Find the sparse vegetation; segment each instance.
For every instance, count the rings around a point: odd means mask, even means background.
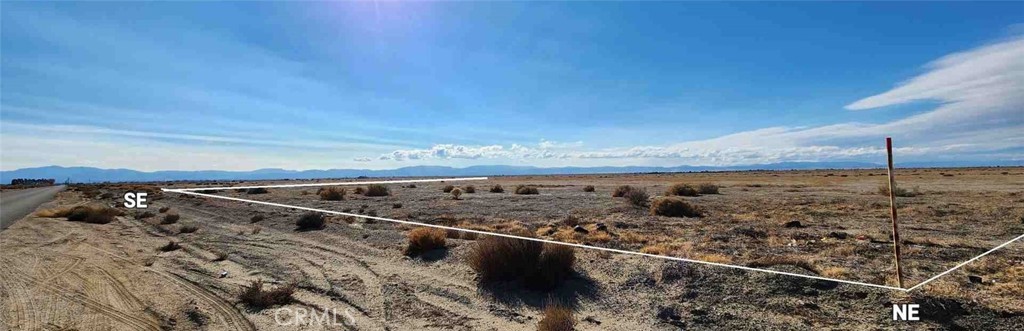
[[[575,262],[574,248],[562,245],[543,244],[539,242],[503,237],[487,236],[477,242],[467,260],[473,270],[477,272],[482,282],[513,280],[519,281],[528,287],[543,290],[548,290],[558,285],[570,276]]]
[[[912,191],[896,186],[894,193],[898,197],[915,197],[923,194],[916,188]],[[878,193],[885,196],[889,196],[889,184],[884,184],[878,187]]]
[[[181,248],[180,244],[173,240],[162,246],[157,249],[163,252],[168,252],[177,250]]]
[[[198,226],[190,224],[191,225],[184,225],[179,228],[179,233],[185,234],[189,233],[193,233],[197,231],[198,230]]]
[[[170,214],[165,214],[163,218],[160,223],[165,225],[169,224],[173,224],[179,221],[180,220],[180,216],[181,215],[172,213]]]
[[[318,230],[324,228],[325,222],[324,216],[320,213],[313,212],[309,212],[303,214],[297,219],[296,224],[298,230],[303,231],[314,230]]]
[[[372,184],[368,185],[364,195],[369,197],[386,196],[390,195],[390,191],[387,186],[380,184]]]
[[[454,185],[447,185],[443,187],[442,190],[445,193],[449,193],[456,188],[455,187]]]
[[[450,193],[452,196],[454,200],[459,200],[459,198],[462,194],[463,193],[461,189],[459,188],[454,188],[454,189],[450,191]]]
[[[281,305],[291,303],[293,299],[292,296],[295,290],[295,286],[291,284],[280,286],[276,288],[268,290],[263,288],[263,282],[260,280],[255,280],[248,286],[243,288],[238,297],[239,301],[252,309],[260,310],[277,305]]]
[[[703,183],[705,184],[700,184],[698,187],[698,193],[701,194],[720,194],[718,189],[720,189],[718,185],[707,183]]]
[[[691,185],[687,184],[683,184],[675,184],[668,188],[664,195],[669,196],[689,196],[691,197],[699,195],[699,191]]]
[[[627,185],[624,185],[616,187],[612,194],[612,197],[624,197],[626,193],[627,193],[635,189],[631,186]]]
[[[353,189],[353,193],[356,194],[362,195],[366,193],[365,192],[366,190],[362,187],[357,187]]]
[[[475,188],[474,186],[470,185],[469,186],[465,186],[463,189],[464,193],[467,193],[471,194],[476,193]]]
[[[217,251],[215,252],[214,253],[214,257],[211,261],[216,262],[227,260],[229,256],[229,254],[225,252],[221,251]]]
[[[170,207],[164,206],[165,207],[161,207],[158,209],[159,213],[165,213],[169,211],[170,209]]]
[[[262,214],[256,214],[251,217],[250,220],[251,223],[256,223],[264,220],[265,218],[266,217]]]
[[[592,185],[586,185],[583,189],[584,192],[593,192],[595,191],[595,187]]]
[[[497,184],[496,184],[490,188],[489,191],[489,192],[494,193],[503,193],[504,191],[503,187],[501,185]]]
[[[633,189],[626,192],[624,196],[628,202],[632,205],[636,207],[646,207],[648,204],[649,197],[648,193],[644,190],[640,189]]]
[[[700,217],[701,213],[697,208],[680,198],[670,197],[664,197],[655,199],[650,209],[651,214],[654,215],[672,217]]]
[[[46,210],[37,213],[36,215],[40,217],[53,218],[58,218],[63,217],[72,222],[81,222],[93,224],[106,224],[112,222],[116,216],[122,215],[121,211],[117,209],[104,206],[97,205],[95,206],[77,206],[66,208]]]
[[[515,190],[515,194],[526,195],[535,195],[539,194],[539,190],[535,187],[534,186],[522,185],[518,185]]]
[[[250,188],[246,190],[246,194],[266,194],[270,192],[265,188]]]
[[[404,252],[405,255],[410,256],[416,256],[430,250],[444,248],[446,244],[446,238],[448,235],[445,230],[435,228],[419,227],[409,232],[408,237],[409,242]]]
[[[135,219],[140,220],[151,217],[157,215],[149,211],[143,211],[145,212],[137,213],[135,215]]]
[[[347,193],[346,189],[341,187],[327,187],[325,188],[321,188],[318,192],[320,199],[326,201],[342,201]]]
[[[553,302],[547,304],[545,307],[543,317],[538,324],[538,331],[570,331],[574,330],[575,324],[573,313],[571,309],[562,305]]]

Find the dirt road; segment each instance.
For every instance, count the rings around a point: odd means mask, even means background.
[[[56,193],[64,189],[66,186],[61,185],[55,186],[14,190],[0,192],[0,231],[5,229],[15,222],[34,210],[40,205],[53,199]]]

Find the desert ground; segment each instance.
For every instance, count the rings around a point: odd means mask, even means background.
[[[302,210],[161,191],[157,187],[180,188],[359,181],[363,178],[313,181],[280,181],[74,185],[0,234],[0,325],[9,330],[298,330],[537,330],[547,307],[562,306],[578,330],[659,330],[934,329],[1009,330],[1024,327],[1024,242],[1018,241],[909,292],[577,248],[571,274],[540,290],[518,281],[486,281],[468,261],[488,238],[456,231],[445,231],[442,246],[410,253],[409,236],[419,227],[351,216],[326,215],[323,226],[297,228]],[[773,171],[494,177],[480,181],[389,184],[384,197],[354,192],[366,186],[345,186],[343,199],[326,199],[318,187],[201,191],[207,194],[495,232],[704,261],[895,286],[891,226],[884,168],[857,170]],[[911,287],[1024,233],[1024,167],[897,170],[898,200],[906,287]],[[242,299],[242,292],[258,279],[266,289],[294,288],[290,301],[261,306]],[[333,309],[345,317],[330,324],[280,325],[294,320],[291,311]],[[70,222],[66,211],[75,206],[112,206],[111,222]],[[680,199],[696,214],[675,218],[651,213],[664,199]],[[892,321],[893,303],[921,304],[921,321]],[[152,200],[146,210],[125,209],[121,197],[125,191],[149,191]],[[718,188],[695,196],[665,197],[675,183]],[[612,197],[623,184],[648,194]],[[516,194],[516,186],[534,187],[537,194]],[[450,184],[462,192],[457,197],[443,188]],[[504,192],[490,192],[498,184]]]

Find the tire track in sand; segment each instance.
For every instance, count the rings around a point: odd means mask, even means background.
[[[223,322],[230,327],[236,330],[256,331],[255,326],[247,319],[233,306],[227,303],[212,293],[205,289],[180,276],[149,268],[147,271],[154,273],[171,281],[185,289],[185,290],[206,302],[217,311]]]

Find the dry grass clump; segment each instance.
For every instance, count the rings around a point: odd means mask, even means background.
[[[256,223],[264,220],[265,218],[266,217],[262,214],[256,214],[250,218],[250,222],[252,223]]]
[[[292,296],[295,290],[295,286],[291,284],[278,287],[274,289],[264,289],[262,280],[256,280],[251,282],[250,286],[244,287],[238,296],[238,300],[242,303],[253,309],[260,310],[277,305],[289,304],[293,300]]]
[[[535,195],[539,194],[539,190],[535,187],[526,185],[518,185],[515,190],[515,194],[526,195]]]
[[[624,198],[632,205],[636,207],[646,207],[648,204],[649,197],[648,193],[644,190],[640,189],[634,189],[625,193]]]
[[[356,187],[353,191],[354,194],[359,194],[361,195],[365,193],[365,188],[361,187]]]
[[[588,185],[583,188],[584,193],[585,192],[593,192],[595,191],[595,187],[592,185]]]
[[[459,200],[459,198],[463,192],[462,190],[458,188],[454,188],[454,189],[450,191],[450,193],[455,200]]]
[[[812,258],[805,256],[790,255],[786,256],[771,256],[759,259],[752,262],[748,263],[748,267],[761,268],[779,265],[788,265],[801,268],[816,274],[820,274],[822,273],[813,262]]]
[[[177,222],[181,219],[179,214],[166,214],[160,223],[165,225],[169,224],[173,224]]]
[[[570,246],[547,244],[533,241],[494,236],[487,236],[478,242],[468,256],[467,261],[472,269],[478,273],[481,282],[500,281],[519,281],[528,287],[543,290],[548,290],[557,286],[571,275],[575,259],[574,249]]]
[[[184,225],[179,228],[179,233],[185,234],[186,233],[193,233],[197,231],[198,230],[198,226],[189,224],[191,225]]]
[[[570,308],[554,303],[550,303],[545,306],[543,318],[538,322],[538,331],[570,331],[574,330],[575,322],[572,311]]]
[[[681,184],[675,184],[668,188],[665,193],[666,196],[699,196],[699,190],[688,184]]]
[[[490,188],[489,191],[489,192],[494,193],[503,193],[504,191],[503,187],[499,184],[496,184]]]
[[[298,218],[296,222],[297,230],[303,231],[314,230],[318,230],[324,228],[325,223],[325,219],[323,215],[319,213],[313,212],[305,213]]]
[[[346,188],[338,187],[325,187],[327,188],[322,188],[317,192],[321,200],[330,201],[339,201],[343,200],[347,192]]]
[[[214,253],[214,258],[210,261],[216,262],[223,261],[228,259],[229,255],[227,252],[219,251],[218,251]]]
[[[700,184],[697,189],[700,195],[701,194],[720,194],[718,189],[720,189],[718,185],[707,183],[703,183],[705,184]]]
[[[157,215],[149,211],[145,211],[141,213],[136,213],[134,217],[136,220],[140,220],[151,217]]]
[[[405,255],[410,256],[416,256],[430,250],[444,248],[446,244],[446,238],[448,235],[445,230],[434,228],[420,227],[409,232],[408,237],[409,242],[404,252]]]
[[[158,209],[159,213],[165,213],[170,210],[170,207],[165,206]]]
[[[469,186],[465,186],[463,189],[464,193],[470,193],[468,194],[476,193],[475,188],[475,187],[471,185]]]
[[[112,222],[116,216],[122,215],[121,211],[117,209],[104,206],[77,206],[66,208],[46,210],[36,213],[38,217],[54,218],[65,217],[68,221],[89,223],[92,224],[106,224]]]
[[[177,250],[181,248],[181,247],[177,242],[173,241],[169,241],[166,245],[160,247],[157,249],[163,252],[168,252]]]
[[[250,188],[246,190],[246,194],[266,194],[270,192],[265,188]]]
[[[672,217],[701,217],[702,215],[700,210],[682,199],[673,197],[656,198],[650,208],[650,213],[653,215]]]
[[[443,187],[442,190],[445,193],[449,193],[456,188],[455,187],[454,185],[447,185]]]
[[[628,185],[623,185],[618,187],[612,192],[612,197],[621,197],[625,196],[625,194],[633,190],[634,190],[634,188]]]
[[[912,191],[902,188],[897,186],[894,192],[896,197],[915,197],[923,194],[916,188]],[[888,184],[884,184],[878,187],[878,193],[885,196],[889,196],[889,188]]]
[[[380,184],[372,184],[367,186],[364,196],[372,197],[379,196],[387,196],[391,194],[387,186]]]

